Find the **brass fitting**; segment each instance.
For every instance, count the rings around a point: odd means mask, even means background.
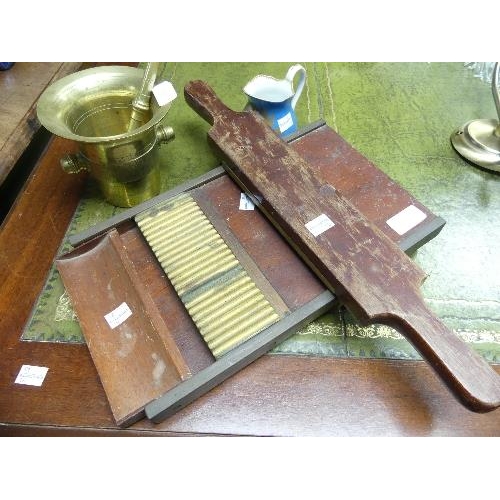
[[[172,127],[163,125],[159,125],[156,129],[156,135],[158,142],[163,143],[165,143],[169,142],[175,138],[175,133]]]

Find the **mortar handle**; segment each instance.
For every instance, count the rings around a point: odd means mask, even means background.
[[[203,81],[199,80],[195,80],[187,83],[184,88],[184,97],[189,106],[210,124],[213,125],[217,120],[234,112],[223,103],[217,96],[211,87]]]

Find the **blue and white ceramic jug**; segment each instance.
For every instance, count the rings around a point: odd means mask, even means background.
[[[274,130],[278,131],[282,136],[286,136],[296,131],[298,127],[295,111],[296,104],[302,92],[306,79],[306,71],[301,65],[297,64],[290,67],[284,79],[280,80],[270,76],[258,75],[245,85],[243,92],[248,96],[248,104],[246,109],[252,109],[260,113],[268,122]],[[298,83],[296,91],[294,91],[293,82],[297,73],[299,77]]]

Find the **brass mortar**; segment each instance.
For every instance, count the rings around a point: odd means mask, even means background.
[[[108,202],[118,207],[132,207],[158,194],[161,186],[158,146],[174,138],[173,129],[160,123],[170,108],[170,103],[160,107],[152,97],[147,114],[146,121],[142,126],[129,130],[133,101],[140,89],[144,73],[141,69],[125,66],[103,66],[80,71],[59,80],[47,88],[38,101],[37,113],[40,123],[55,135],[76,141],[79,147],[78,153],[61,158],[61,165],[66,172],[75,173],[85,169],[96,179],[103,195]]]

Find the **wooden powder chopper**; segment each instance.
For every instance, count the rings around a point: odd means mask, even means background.
[[[58,259],[57,265],[78,314],[83,333],[106,393],[116,424],[126,427],[146,414],[152,421],[158,422],[171,415],[243,368],[300,328],[337,304],[335,296],[322,285],[260,213],[239,210],[240,191],[221,166],[212,171],[145,202],[70,238],[74,250]],[[215,360],[171,284],[160,264],[162,254],[161,245],[155,250],[147,243],[138,226],[141,218],[155,217],[177,197],[188,193],[202,208],[227,243],[249,270],[254,281],[262,284],[259,274],[272,286],[265,291],[285,302],[289,310],[283,318]],[[358,152],[323,122],[316,122],[287,138],[292,148],[309,160],[316,176],[333,185],[339,186],[352,203],[365,213],[367,218],[405,251],[411,252],[438,234],[445,221],[434,214]],[[423,215],[423,220],[402,234],[395,231],[385,222],[396,214],[404,213],[409,206]],[[133,314],[120,326],[112,329],[102,317],[125,301]],[[185,217],[186,230],[195,221]]]
[[[315,291],[308,297],[316,297],[308,303],[287,313],[276,323],[272,324],[256,335],[223,355],[215,362],[208,360],[212,355],[205,356],[206,362],[201,365],[191,355],[193,344],[181,346],[184,341],[169,334],[164,324],[169,319],[162,306],[164,292],[152,296],[151,289],[155,282],[147,279],[143,273],[151,263],[151,259],[145,251],[135,224],[141,225],[141,219],[156,215],[161,201],[154,199],[121,215],[72,240],[72,244],[77,246],[76,250],[58,261],[58,267],[65,283],[69,288],[70,295],[74,298],[79,292],[79,280],[88,278],[88,264],[94,259],[94,266],[110,266],[111,275],[120,276],[125,285],[123,289],[131,291],[131,304],[135,304],[134,310],[146,309],[146,316],[135,317],[134,321],[142,322],[146,334],[134,339],[144,344],[145,338],[151,338],[154,343],[144,351],[133,351],[134,359],[158,359],[154,346],[164,346],[167,351],[166,357],[159,360],[173,367],[165,372],[169,379],[165,386],[154,387],[156,379],[150,377],[150,372],[158,372],[158,364],[150,364],[148,369],[142,370],[128,361],[122,364],[124,342],[116,339],[121,335],[125,337],[132,332],[123,325],[118,327],[112,344],[97,346],[86,337],[94,334],[92,327],[83,323],[89,317],[88,312],[95,304],[95,297],[87,304],[80,302],[79,315],[86,338],[110,402],[116,420],[119,425],[126,426],[145,415],[155,422],[159,422],[209,390],[264,353],[305,323],[310,321],[331,307],[336,297],[332,293],[313,284],[309,285]],[[441,343],[438,339],[438,348],[432,345],[435,339],[428,335],[421,339],[418,331],[412,340],[425,356],[432,361],[437,372],[448,384],[457,397],[468,407],[475,411],[488,411],[498,406],[498,378],[483,361],[472,357],[472,361],[467,358],[464,369],[457,369],[455,361],[460,364],[461,360],[459,356],[454,361],[447,349],[450,342],[459,354],[469,356],[469,349],[445,329],[444,352]],[[278,155],[273,155],[272,149],[283,142],[275,136],[266,136],[270,129],[265,123],[259,123],[259,117],[249,113],[235,113],[229,110],[213,95],[208,87],[201,82],[193,82],[186,87],[186,100],[211,121],[211,115],[205,108],[213,111],[215,106],[215,123],[224,114],[224,126],[235,118],[256,121],[258,127],[265,127],[250,139],[242,134],[224,134],[229,142],[222,146],[223,150],[229,143],[229,153],[233,148],[231,141],[237,138],[243,138],[247,147],[262,132],[265,138],[259,145],[269,149],[266,153],[266,161],[281,161],[285,157],[285,166],[290,157],[290,148],[285,147]],[[212,173],[203,179],[196,180],[176,189],[166,197],[159,197],[166,200],[176,197],[184,192],[192,193],[196,200],[210,213],[220,202],[214,203],[224,189],[235,190],[223,180],[221,168],[218,173]],[[331,164],[321,159],[321,155],[317,155],[317,149],[306,148],[301,151],[302,158],[309,158],[309,165],[302,163],[304,178],[311,188],[309,166],[319,178],[327,179],[331,172]],[[372,166],[363,172],[365,182],[373,182],[372,186],[378,184],[385,189],[390,188],[394,195],[390,199],[400,199],[403,207],[407,206],[409,198],[400,187],[398,191],[390,187],[391,183],[383,174]],[[374,227],[343,199],[343,208],[355,224],[372,232]],[[329,184],[342,186],[342,193],[350,193],[349,186],[343,182],[342,176],[326,183],[326,188],[320,189],[320,197],[330,198],[339,194]],[[324,140],[336,139],[334,132],[321,126],[315,132],[312,126],[312,134],[318,134],[319,144],[324,145],[326,152],[330,147]],[[409,276],[415,289],[424,274],[410,262],[405,264],[405,271]],[[444,223],[431,215],[426,224],[428,238],[437,233]],[[470,362],[481,379],[478,384],[485,386],[478,391],[476,386],[470,380]],[[261,206],[267,215],[276,216],[276,212],[264,198]],[[428,324],[435,326],[435,319],[425,307],[417,311],[426,315]],[[402,247],[408,249],[417,243],[415,239],[417,233],[413,232]],[[379,238],[381,233],[387,230],[385,219],[377,224],[379,231],[375,230],[375,238]],[[126,378],[132,368],[144,378],[131,380]],[[352,157],[350,165],[354,162],[359,166],[367,161],[359,155]],[[313,263],[313,268],[318,274],[324,261],[328,261],[327,254],[325,259]],[[349,149],[343,142],[337,144],[343,155],[350,155]],[[296,142],[311,146],[315,139],[309,139],[307,135]],[[189,330],[192,319],[180,320],[181,327]],[[226,167],[231,175],[241,184],[243,183],[230,167]],[[383,245],[392,252],[391,244],[382,235]],[[158,258],[163,249],[154,250],[155,241],[151,240],[152,248]],[[97,326],[98,331],[107,335],[107,327]],[[298,203],[299,213],[305,213],[307,208]],[[386,291],[382,290],[377,298],[382,301]],[[115,370],[121,364],[124,376]],[[356,176],[347,167],[347,172],[351,178]],[[218,215],[212,213],[211,220],[216,222]],[[258,192],[254,189],[248,189],[254,197]],[[414,289],[412,297],[421,300]],[[104,253],[97,255],[95,249],[102,249]],[[158,271],[153,271],[161,282],[158,265]],[[236,146],[239,152],[245,151],[244,147]],[[351,191],[350,199],[356,199],[356,195]],[[272,231],[266,234],[270,237],[276,238]],[[418,322],[418,314],[410,318]],[[350,303],[356,313],[361,311]],[[178,322],[178,316],[173,317],[174,324]],[[405,260],[396,252],[401,263]],[[122,404],[128,404],[128,409],[122,408]],[[321,170],[321,164],[325,163],[325,170]],[[148,240],[147,229],[143,236]],[[99,289],[103,289],[103,283],[98,284]],[[109,297],[104,296],[104,301],[109,301]],[[349,261],[352,256],[350,255],[344,260]],[[409,201],[413,204],[419,204],[414,200]],[[238,234],[241,241],[243,232]],[[364,204],[358,197],[358,203]],[[278,245],[278,240],[274,240],[274,244]],[[293,147],[299,151],[301,147]],[[123,265],[117,265],[120,260]],[[93,286],[91,281],[87,286]],[[145,388],[149,391],[146,395]]]

